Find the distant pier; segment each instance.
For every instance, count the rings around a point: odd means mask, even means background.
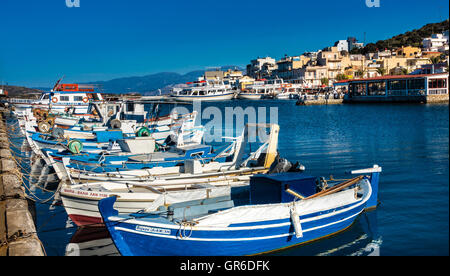
[[[6,110],[0,108],[0,203],[0,256],[45,256],[43,246],[36,233],[35,223],[33,219],[31,211],[33,204],[29,204],[24,188],[22,186],[22,176],[14,160],[10,147],[10,142],[8,136],[8,128],[4,120]]]

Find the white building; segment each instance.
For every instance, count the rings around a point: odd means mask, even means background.
[[[247,75],[253,78],[260,78],[265,77],[271,74],[272,71],[277,69],[276,59],[270,57],[266,57],[264,58],[258,58],[254,60],[251,60],[250,64],[248,65],[247,66]]]
[[[340,40],[336,42],[335,45],[337,48],[339,52],[344,51],[350,52],[349,51],[349,44],[347,40]]]
[[[426,51],[439,52],[443,52],[448,49],[449,41],[448,32],[439,34],[434,34],[429,38],[427,38],[423,39],[422,43],[423,47]]]

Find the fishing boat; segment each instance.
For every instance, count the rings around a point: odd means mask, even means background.
[[[131,208],[135,211],[147,208],[154,205],[159,206],[158,199],[163,194],[181,201],[187,197],[197,195],[198,199],[202,197],[207,190],[200,191],[199,189],[206,189],[218,187],[233,187],[234,192],[242,192],[241,188],[247,187],[251,175],[265,173],[278,170],[278,163],[282,163],[276,157],[276,137],[274,137],[264,153],[259,151],[260,155],[256,155],[246,160],[242,159],[244,146],[240,149],[231,162],[221,164],[220,162],[202,163],[198,160],[186,160],[183,166],[168,167],[164,171],[160,168],[143,170],[144,175],[140,178],[135,175],[131,175],[124,171],[119,172],[114,179],[100,182],[86,182],[80,185],[69,175],[68,183],[63,186],[60,193],[66,212],[77,225],[87,225],[101,222],[101,217],[98,211],[98,201],[113,194],[120,197],[117,207],[121,213],[129,213]],[[187,190],[192,190],[192,195],[181,193],[179,197],[174,195]],[[276,132],[273,136],[277,136]],[[168,202],[166,198],[164,202]]]
[[[188,82],[189,87],[181,90],[177,89],[172,91],[173,92],[169,95],[173,98],[178,101],[185,101],[189,102],[196,101],[219,101],[230,100],[235,97],[235,92],[232,88],[230,84],[226,84],[222,81],[214,80],[200,80],[193,82]]]
[[[214,148],[210,145],[190,144],[177,144],[176,148],[167,153],[156,152],[153,154],[135,155],[130,158],[117,159],[114,154],[106,164],[104,156],[72,156],[52,151],[47,154],[52,159],[51,163],[60,178],[64,179],[106,181],[152,181],[155,177],[160,178],[166,175],[181,177],[185,177],[185,174],[201,174],[218,173],[222,174],[251,166],[256,167],[269,167],[273,162],[277,154],[276,150],[278,142],[279,126],[275,124],[247,124],[240,137],[232,138],[233,142]],[[248,152],[249,144],[259,144],[256,150]],[[253,134],[260,138],[260,142],[250,143],[255,138]],[[185,160],[192,160],[187,168]],[[125,140],[130,143],[134,140]],[[269,134],[266,133],[269,128]]]
[[[117,249],[123,256],[220,256],[257,255],[296,246],[338,233],[348,228],[363,211],[377,207],[379,174],[382,168],[376,165],[372,168],[350,172],[359,176],[331,186],[331,180],[327,182],[301,173],[286,173],[271,175],[256,175],[251,178],[248,204],[239,204],[231,194],[225,196],[209,197],[199,201],[186,198],[186,201],[166,205],[162,204],[154,211],[146,210],[126,215],[120,214],[112,207],[118,198],[112,196],[99,201],[99,210]]]
[[[245,187],[249,184],[244,177],[227,177],[221,176],[202,179],[178,180],[161,180],[150,184],[140,183],[120,183],[110,182],[94,183],[66,186],[62,187],[60,193],[63,204],[67,214],[74,223],[79,226],[97,226],[103,223],[102,218],[98,209],[98,203],[101,199],[109,197],[113,195],[120,197],[115,206],[122,214],[134,213],[144,209],[155,211],[161,202],[172,203],[183,201],[187,198],[195,199],[199,200],[207,196],[222,195],[230,193],[230,187]]]
[[[53,88],[54,89],[42,93],[39,99],[35,100],[29,100],[25,101],[21,100],[16,101],[13,99],[9,99],[9,101],[14,107],[14,113],[17,115],[23,115],[27,109],[39,108],[48,109],[58,112],[65,113],[68,109],[72,110],[73,114],[87,114],[89,108],[90,102],[103,101],[104,99],[101,93],[95,91],[95,87],[91,85],[71,84],[60,84],[60,79]]]

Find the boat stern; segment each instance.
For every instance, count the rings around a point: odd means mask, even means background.
[[[366,204],[365,210],[369,210],[376,209],[378,204],[378,194],[379,178],[381,171],[382,173],[382,169],[379,165],[374,165],[373,168],[352,171],[349,173],[354,174],[370,174],[369,179],[372,191],[371,195]]]

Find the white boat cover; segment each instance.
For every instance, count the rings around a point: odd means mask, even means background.
[[[236,207],[206,216],[195,220],[198,222],[197,226],[220,227],[226,227],[231,224],[259,222],[272,220],[285,219],[290,217],[290,208],[292,203],[282,203],[278,204],[254,205]],[[295,207],[300,219],[303,215],[325,210],[331,209],[353,203],[361,200],[361,198],[357,199],[355,197],[355,188],[354,188],[326,196],[307,200],[303,200],[295,202],[296,206]]]
[[[231,186],[225,187],[213,187],[203,188],[191,190],[185,190],[174,192],[166,192],[162,194],[157,198],[153,202],[150,206],[145,209],[145,212],[149,212],[156,211],[160,206],[189,201],[198,200],[209,198],[219,197],[226,196],[231,194]]]

